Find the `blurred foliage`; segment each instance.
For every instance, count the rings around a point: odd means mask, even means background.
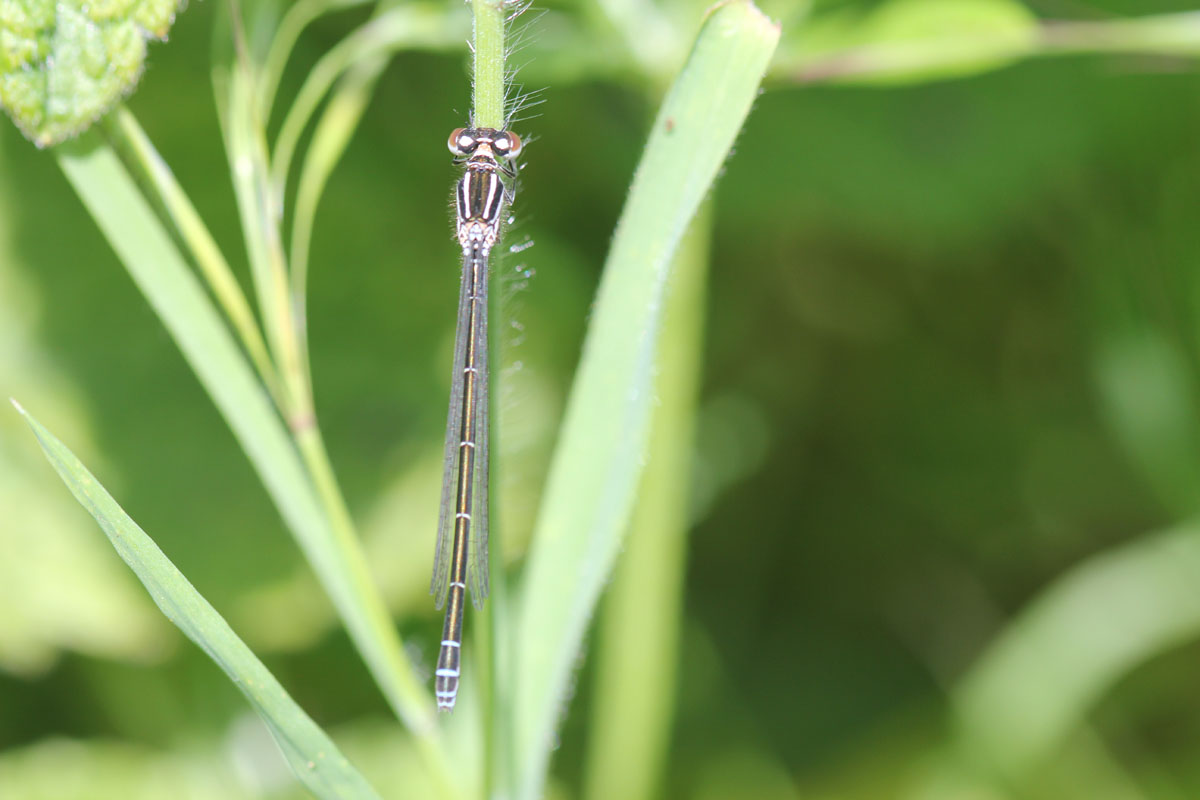
[[[1189,561],[1168,548],[1185,544],[1198,505],[1200,336],[1197,63],[1178,55],[1131,52],[997,64],[994,53],[965,68],[882,87],[802,85],[787,61],[824,30],[864,43],[887,3],[832,0],[763,5],[784,22],[785,48],[717,189],[677,706],[664,797],[1182,798],[1200,795],[1200,704],[1192,690],[1200,656]],[[19,396],[81,453],[128,510],[385,796],[420,795],[411,752],[232,438],[53,162],[5,125],[0,149],[0,394]],[[424,596],[436,496],[456,272],[447,213],[452,172],[442,141],[465,115],[469,86],[462,55],[399,54],[382,74],[361,126],[329,184],[312,232],[308,312],[316,401],[331,455],[385,593],[428,667],[440,622]],[[167,628],[42,462],[15,413],[0,422],[0,797],[163,797],[293,797],[281,763],[222,675]],[[622,39],[573,6],[551,4],[514,57],[525,85],[546,90],[515,130],[532,135],[511,244],[535,243],[507,260],[498,283],[510,312],[501,446],[506,451],[507,558],[520,559],[603,258],[654,108],[646,91],[683,56],[654,42],[689,40],[703,3],[654,7],[641,57],[613,57]],[[192,3],[152,58],[131,107],[228,254],[240,254],[241,235],[206,68],[215,3]],[[1015,720],[971,716],[988,672],[1090,581],[1012,676],[1063,669],[1093,633],[1124,659],[1109,674],[1054,673],[1071,690],[1041,696]],[[1069,18],[1082,24],[1195,10],[1182,0],[1042,0],[1008,8],[1008,22]],[[552,794],[578,791],[592,682],[586,662],[556,758]],[[367,18],[361,8],[325,18],[304,34],[279,93],[293,96],[316,60]],[[1043,722],[1058,731],[1015,767],[1010,757]],[[1142,568],[1117,603],[1102,603],[1123,563]],[[997,746],[956,734],[981,723]],[[580,31],[595,33],[593,48],[576,48]]]

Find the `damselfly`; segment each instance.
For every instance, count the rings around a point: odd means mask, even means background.
[[[437,545],[431,589],[439,609],[447,603],[441,646],[435,674],[435,694],[439,709],[450,711],[455,705],[461,671],[462,624],[468,580],[476,609],[481,607],[488,593],[489,372],[488,367],[488,309],[489,255],[498,238],[506,207],[512,199],[514,170],[510,162],[521,151],[522,143],[514,133],[487,128],[459,128],[449,136],[448,147],[465,169],[456,187],[457,237],[462,248],[463,268],[458,311]]]

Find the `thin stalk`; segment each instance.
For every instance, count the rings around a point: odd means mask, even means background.
[[[489,603],[478,617],[475,638],[477,648],[478,680],[482,699],[483,749],[483,785],[486,797],[512,797],[515,771],[511,764],[511,681],[508,602],[504,576],[500,504],[500,493],[492,489],[489,493],[489,569],[491,588]],[[473,90],[471,124],[476,127],[505,129],[505,45],[506,9],[503,0],[473,0],[474,29],[473,44]],[[489,418],[495,431],[501,417],[502,378],[501,357],[494,332],[488,344],[492,367]],[[489,447],[490,464],[489,473],[493,487],[500,485],[500,446]],[[492,331],[503,329],[497,322],[501,317],[500,292],[492,291],[489,296]],[[494,261],[502,251],[496,247]]]
[[[311,394],[306,373],[302,366],[297,328],[291,307],[286,262],[277,221],[279,216],[272,209],[268,178],[268,159],[262,122],[258,117],[253,100],[255,95],[253,71],[239,36],[235,41],[235,59],[229,77],[228,115],[226,131],[227,145],[235,191],[260,311],[271,352],[283,384],[283,410],[291,428],[303,427],[312,414]],[[236,6],[233,11],[235,31],[239,31]]]
[[[472,124],[476,127],[503,129],[505,125],[505,36],[506,11],[505,3],[500,0],[473,0],[474,22],[474,80]]]
[[[147,179],[156,199],[167,212],[183,244],[221,307],[276,404],[281,403],[282,391],[279,377],[272,362],[253,312],[230,266],[190,200],[132,113],[122,106],[107,121],[107,129],[121,150],[136,158],[136,165]]]
[[[1099,22],[1049,22],[1042,25],[1038,40],[1039,54],[1100,53],[1156,54],[1194,57],[1200,55],[1200,12],[1187,12]]]
[[[376,83],[389,62],[388,53],[376,53],[354,62],[343,76],[324,110],[304,156],[293,210],[290,250],[290,287],[293,309],[298,318],[301,358],[309,385],[312,383],[307,320],[307,279],[309,268],[309,253],[317,207],[328,180],[350,141],[372,97]],[[389,11],[392,7],[381,2],[376,7],[371,19],[376,19]],[[290,165],[284,164],[281,177],[273,175],[272,181],[286,180]],[[285,192],[287,186],[277,182],[271,187],[279,196]],[[269,54],[264,80],[270,80],[272,67]],[[307,124],[307,116],[302,116],[301,129]]]

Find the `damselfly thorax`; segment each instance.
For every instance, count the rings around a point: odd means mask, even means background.
[[[486,128],[461,128],[453,131],[448,141],[449,150],[462,160],[466,168],[456,190],[457,224],[457,236],[466,256],[474,249],[486,257],[498,237],[502,213],[511,189],[505,186],[504,179],[514,177],[508,160],[518,155],[522,147],[521,139],[509,132]]]

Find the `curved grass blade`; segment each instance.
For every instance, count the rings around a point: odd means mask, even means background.
[[[687,62],[663,102],[616,231],[549,477],[517,606],[514,758],[518,772],[516,797],[539,797],[558,719],[584,632],[628,525],[648,441],[662,313],[672,259],[685,230],[716,177],[751,106],[779,35],[779,28],[746,0],[718,5],[707,17]]]
[[[48,460],[83,507],[95,518],[122,559],[130,566],[166,617],[213,659],[246,697],[267,726],[296,776],[319,798],[378,798],[377,794],[317,724],[293,701],[286,691],[226,623],[219,613],[203,598],[138,525],[123,510],[72,452],[13,400],[35,434]]]
[[[332,48],[313,67],[284,118],[271,157],[272,184],[277,195],[282,196],[302,134],[322,101],[338,79],[356,64],[404,48],[425,48],[436,49],[455,46],[462,40],[461,16],[426,4],[410,4],[387,10],[362,26]]]
[[[196,265],[225,314],[262,379],[278,404],[282,396],[278,378],[253,312],[228,262],[197,211],[169,168],[131,112],[126,107],[119,107],[113,115],[112,126],[122,142],[128,146],[132,162],[141,166],[146,181],[152,189],[192,254]]]
[[[1010,623],[961,681],[954,695],[961,745],[974,763],[985,764],[1003,778],[1018,779],[1049,757],[1095,703],[1123,677],[1153,657],[1200,636],[1200,592],[1197,588],[1200,571],[1200,522],[1193,521],[1092,557],[1057,580]]]
[[[371,0],[298,0],[282,17],[271,39],[269,50],[263,62],[258,94],[258,111],[261,119],[270,119],[276,92],[292,52],[303,30],[323,15],[367,4]]]
[[[342,77],[317,123],[309,146],[305,153],[296,193],[289,257],[291,299],[301,323],[297,328],[305,371],[310,369],[308,354],[307,297],[307,279],[309,268],[309,252],[317,209],[327,182],[345,151],[374,93],[375,85],[388,63],[388,58],[382,55],[356,64]]]

